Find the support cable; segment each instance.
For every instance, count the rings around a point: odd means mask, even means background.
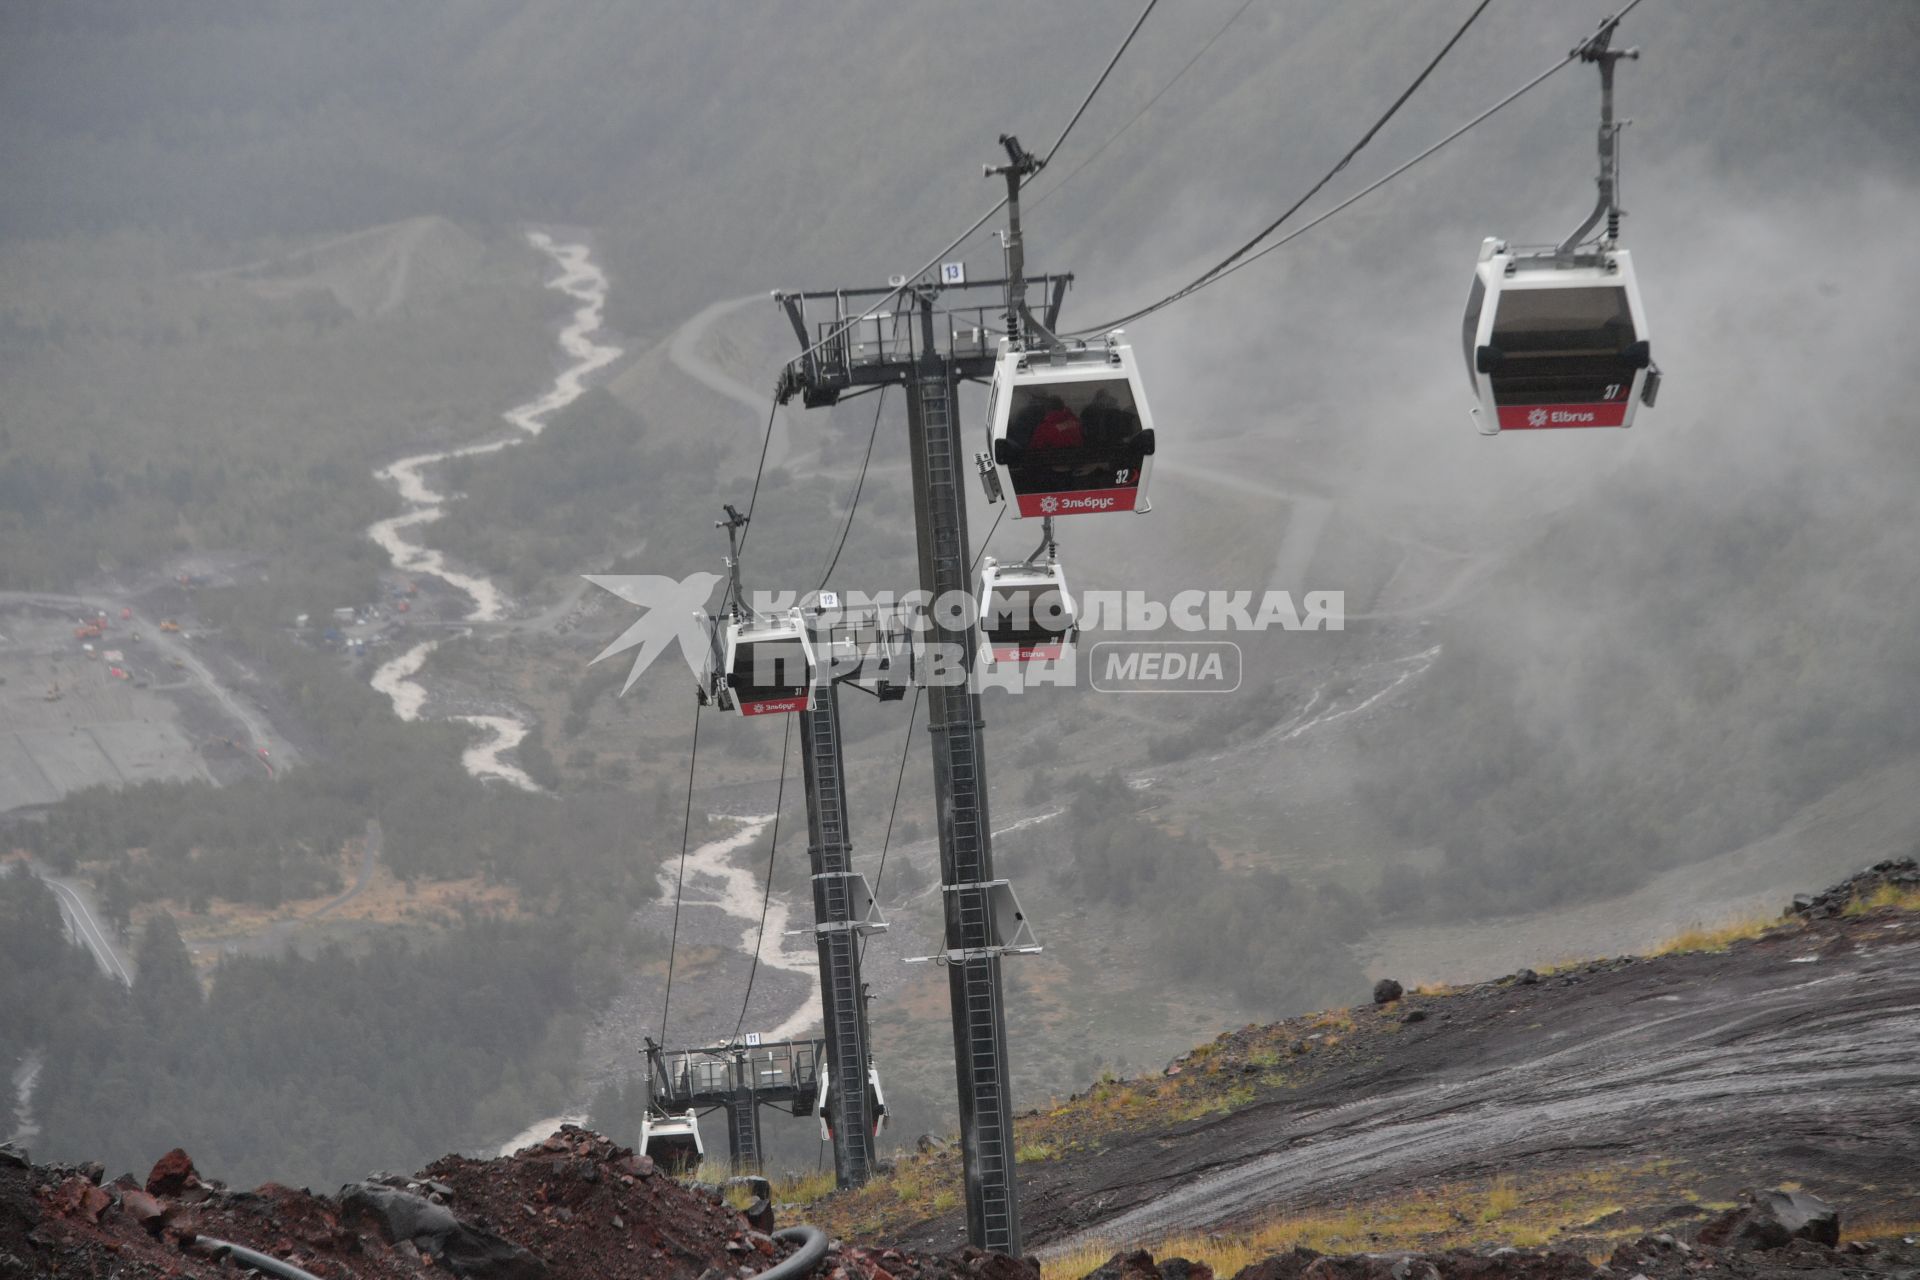
[[[1242,0],[1240,6],[1200,49],[1118,130],[1111,134],[1071,171],[1025,207],[1029,213],[1037,209],[1095,160],[1157,104],[1242,16],[1251,5],[1252,0]]]
[[[1404,163],[1333,207],[1300,226],[1278,240],[1223,271],[1206,283],[1213,283],[1249,265],[1311,230],[1380,188],[1459,138],[1541,83],[1567,64],[1570,58],[1551,67],[1471,120]]]
[[[769,860],[763,893],[763,901],[758,933],[740,1014],[730,1044],[738,1043],[748,1009],[764,943],[766,923],[769,909],[780,819],[788,761],[792,726],[796,716],[789,714],[783,717],[786,723],[783,738],[780,773],[770,839]]]
[[[676,877],[672,932],[670,938],[669,959],[660,1025],[660,1044],[667,1044],[667,1029],[675,962],[685,868],[690,834],[690,820],[698,746],[701,704],[696,701],[683,824],[683,832],[678,872]]]
[[[907,726],[882,848],[873,886],[874,898],[879,900],[884,879],[885,867],[903,786],[905,772],[913,743],[913,730],[920,704],[923,689],[916,686]],[[993,537],[1005,515],[1006,507],[1002,506],[996,514],[995,519],[975,556],[970,572],[977,570]],[[860,958],[863,964],[870,938],[862,938]]]
[[[1065,128],[1039,163],[1041,169],[1053,158],[1086,111],[1127,49],[1157,4],[1159,0],[1148,0],[1147,4]]]
[[[1490,0],[1480,1],[1452,36],[1387,110],[1335,164],[1309,190],[1255,236],[1187,285],[1156,302],[1111,321],[1065,336],[1084,337],[1106,332],[1154,313],[1200,290],[1223,276],[1316,195],[1355,158],[1425,82],[1488,7]],[[1578,53],[1571,53],[1520,91],[1524,93],[1575,58]],[[1628,10],[1640,0],[1630,0]]]
[[[776,396],[770,410],[746,514],[749,522],[755,509],[770,445],[772,432],[780,409],[780,402]],[[740,549],[744,548],[751,524],[742,528],[738,545]]]
[[[896,778],[896,784],[873,888],[874,900],[879,901],[884,877],[884,872],[904,780],[904,776],[913,743],[913,731],[923,691],[916,685]],[[861,941],[860,960],[864,963],[867,947],[872,938],[864,937]]]
[[[917,280],[936,268],[951,252],[969,239],[1007,206],[1009,200],[1004,196],[947,245],[933,255],[917,270],[905,276],[903,283],[892,288],[860,315],[851,318],[805,349],[790,364],[802,361],[835,342],[855,326],[878,315]],[[1126,38],[1111,59],[1069,123],[1046,154],[1049,161],[1064,142],[1131,43],[1133,38],[1159,0],[1149,0]]]
[[[821,574],[816,593],[824,591],[844,549],[855,517],[874,449],[882,414],[887,385],[878,386],[874,418],[860,470],[839,537],[838,543],[828,564]],[[893,334],[898,335],[900,322],[896,315]]]

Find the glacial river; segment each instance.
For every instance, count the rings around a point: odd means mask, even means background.
[[[374,471],[375,478],[393,488],[407,510],[370,525],[366,534],[384,549],[395,568],[411,575],[436,577],[474,601],[466,619],[477,624],[504,620],[510,603],[504,590],[489,578],[452,567],[443,553],[422,541],[426,529],[444,516],[450,496],[432,487],[426,472],[448,460],[493,454],[541,433],[550,417],[582,396],[591,376],[624,355],[622,348],[595,340],[602,329],[608,282],[585,244],[565,244],[537,230],[528,235],[529,244],[552,259],[561,273],[547,284],[579,304],[559,336],[559,346],[569,362],[542,394],[502,415],[513,431],[497,438],[405,457]],[[446,715],[480,730],[480,739],[463,754],[463,765],[475,778],[496,778],[531,791],[539,789],[531,777],[503,757],[525,738],[530,727],[515,715]],[[417,720],[425,713],[429,693],[415,678],[439,640],[420,642],[379,667],[371,680],[374,688],[388,697],[401,720]]]

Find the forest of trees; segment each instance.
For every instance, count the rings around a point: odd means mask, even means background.
[[[294,715],[318,746],[315,757],[275,779],[247,778],[219,788],[206,783],[148,783],[127,788],[95,787],[69,794],[38,820],[13,823],[10,838],[60,871],[88,862],[100,875],[104,906],[124,921],[133,905],[165,897],[202,905],[215,898],[271,906],[338,887],[344,844],[377,818],[384,828],[383,863],[407,881],[479,876],[514,887],[527,907],[615,919],[658,892],[655,870],[664,851],[678,847],[680,805],[661,792],[602,787],[561,795],[485,785],[459,764],[465,737],[458,725],[399,722],[387,701],[329,654],[298,645],[277,627],[251,621],[250,588],[203,592],[203,607],[222,620],[237,650],[274,676]]]
[[[1118,774],[1064,778],[1055,793],[1071,799],[1061,820],[1070,829],[1070,857],[1052,868],[1051,878],[1081,903],[1124,910],[1151,934],[1161,970],[1144,976],[1174,983],[1204,984],[1232,994],[1248,1007],[1273,1017],[1348,1002],[1362,986],[1361,972],[1348,947],[1366,927],[1366,905],[1336,885],[1304,886],[1269,868],[1227,869],[1200,832],[1170,830],[1143,811],[1143,795]]]
[[[42,1133],[34,1152],[42,1160],[92,1160],[140,1174],[166,1149],[183,1145],[207,1174],[243,1187],[268,1179],[325,1188],[380,1167],[411,1171],[446,1151],[508,1136],[572,1097],[576,1043],[584,1018],[607,997],[616,969],[572,921],[470,922],[428,946],[388,937],[356,955],[330,948],[311,958],[223,958],[204,989],[170,916],[155,915],[137,941],[137,979],[131,991],[100,974],[84,950],[67,944],[53,892],[30,876],[0,877],[0,1065],[37,1051],[43,1065],[30,1107]]]

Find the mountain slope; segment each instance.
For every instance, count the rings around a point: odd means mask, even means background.
[[[1146,1242],[1185,1232],[1244,1230],[1286,1215],[1344,1213],[1384,1217],[1420,1193],[1512,1178],[1526,1203],[1554,1210],[1556,1234],[1584,1247],[1631,1223],[1590,1224],[1612,1205],[1723,1201],[1741,1186],[1801,1177],[1856,1213],[1910,1212],[1920,1201],[1920,1179],[1911,1162],[1920,1122],[1920,869],[1910,860],[1880,864],[1748,942],[1705,937],[1687,942],[1706,949],[1589,962],[1542,976],[1532,973],[1229,1033],[1171,1065],[1163,1078],[1106,1082],[1062,1107],[1021,1120],[1023,1218],[1029,1246],[1045,1254]],[[843,1229],[945,1247],[964,1229],[952,1214],[926,1218],[883,1181],[831,1209]],[[914,1163],[908,1182],[933,1187],[957,1173],[957,1152]]]

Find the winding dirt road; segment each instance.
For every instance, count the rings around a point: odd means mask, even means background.
[[[713,323],[750,305],[766,303],[765,294],[719,301],[698,312],[675,332],[668,345],[668,356],[675,368],[707,389],[743,407],[752,415],[754,436],[761,434],[772,399],[770,389],[757,390],[739,381],[701,353],[701,345]],[[787,464],[791,451],[791,411],[783,406],[774,416],[773,432],[767,448],[766,467],[777,468]]]

